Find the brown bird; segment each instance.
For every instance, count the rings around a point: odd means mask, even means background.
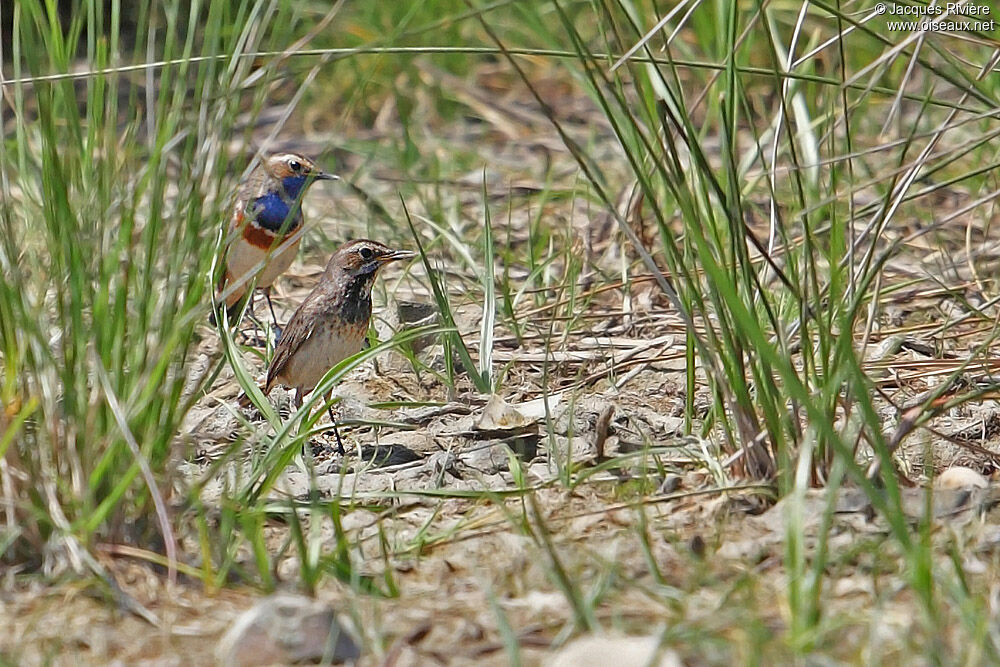
[[[309,158],[293,153],[280,153],[264,157],[239,188],[231,217],[229,228],[230,241],[226,253],[224,267],[217,286],[217,301],[224,299],[230,319],[234,318],[242,307],[242,301],[252,280],[256,277],[256,286],[264,291],[276,330],[277,322],[270,296],[270,288],[276,278],[286,271],[296,256],[301,237],[294,234],[302,226],[301,199],[309,185],[318,180],[335,180],[339,177],[321,171]]]
[[[388,263],[416,257],[413,251],[395,250],[372,240],[355,240],[344,245],[331,257],[319,282],[294,312],[274,352],[263,391],[267,395],[276,384],[296,389],[296,407],[301,406],[304,395],[311,392],[326,372],[338,363],[361,350],[367,335],[372,311],[371,291],[378,271]],[[343,454],[344,450],[334,422],[334,428],[339,452]],[[329,412],[332,422],[336,421],[331,407]]]

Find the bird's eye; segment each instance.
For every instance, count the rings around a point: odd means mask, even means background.
[[[359,253],[362,258],[367,261],[373,259],[374,253],[372,249],[368,247],[363,247],[359,249]]]
[[[295,160],[289,161],[289,167],[293,172],[298,173],[302,171],[302,164]]]

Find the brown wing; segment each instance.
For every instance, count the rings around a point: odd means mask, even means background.
[[[264,393],[269,393],[275,381],[285,369],[292,357],[299,349],[312,335],[316,324],[321,318],[317,317],[317,311],[321,309],[321,304],[316,303],[318,291],[314,290],[306,298],[295,311],[290,321],[283,331],[269,367]]]

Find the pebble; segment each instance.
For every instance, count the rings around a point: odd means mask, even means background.
[[[954,489],[987,488],[989,484],[988,480],[980,473],[970,468],[961,466],[954,466],[943,471],[935,480],[935,486],[942,489]]]
[[[632,637],[588,636],[574,640],[561,649],[546,663],[548,667],[605,667],[611,665],[618,667],[681,667],[683,663],[677,653],[669,649],[659,650],[661,640],[655,636]]]
[[[333,608],[325,603],[297,594],[280,593],[262,599],[250,609],[239,616],[217,645],[216,656],[219,664],[229,667],[246,667],[258,665],[286,664],[308,662],[342,662],[360,657],[360,650],[355,640],[338,622]]]

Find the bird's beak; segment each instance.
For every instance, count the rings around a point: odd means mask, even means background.
[[[328,180],[333,181],[340,180],[340,177],[336,175],[327,173],[323,171],[315,171],[313,175],[314,180]]]
[[[382,256],[378,259],[382,263],[388,263],[401,260],[411,259],[417,256],[417,253],[409,250],[395,250]]]

